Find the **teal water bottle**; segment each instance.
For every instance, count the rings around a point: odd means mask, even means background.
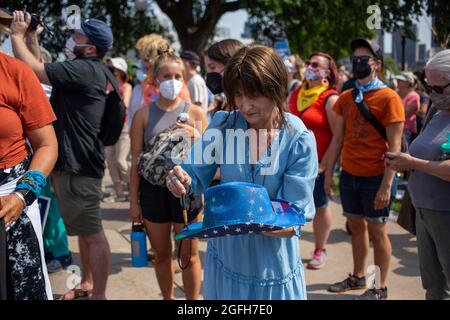
[[[134,223],[134,221],[132,225],[131,240],[131,252],[132,266],[138,268],[145,267],[148,265],[147,248],[146,234],[144,226],[142,223]]]
[[[448,131],[446,131],[446,133],[448,140],[447,142],[442,144],[440,147],[441,151],[441,156],[439,160],[443,161],[448,160],[450,160],[450,132]]]

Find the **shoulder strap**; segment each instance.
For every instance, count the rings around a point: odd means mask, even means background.
[[[188,112],[190,107],[190,103],[189,103],[185,101],[184,100],[184,104],[183,113],[187,113]]]
[[[369,108],[364,100],[360,103],[356,102],[357,93],[357,89],[353,89],[352,94],[354,101],[358,108],[361,113],[367,121],[371,123],[371,124],[378,132],[383,138],[383,139],[387,141],[387,136],[386,129],[375,117],[372,113],[371,113]]]
[[[104,63],[100,61],[99,63],[101,67],[104,72],[107,79],[111,84],[114,89],[115,93],[121,101],[122,99],[122,98],[120,94],[119,86],[114,76]]]

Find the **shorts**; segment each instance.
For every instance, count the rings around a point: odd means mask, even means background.
[[[370,223],[378,224],[387,223],[389,217],[392,200],[396,192],[396,177],[394,180],[391,192],[391,200],[389,204],[386,208],[379,210],[374,210],[374,201],[379,188],[382,182],[383,175],[376,176],[362,177],[354,176],[343,170],[340,177],[340,186],[339,186],[344,215],[349,218],[363,218]]]
[[[140,187],[140,201],[143,217],[150,222],[157,223],[173,223],[184,224],[183,213],[180,201],[180,199],[175,197],[166,187],[156,186],[141,178]],[[188,211],[188,222],[195,220],[199,213],[199,209]]]
[[[100,207],[100,203],[102,196],[101,179],[82,176],[66,172],[58,171],[52,172],[52,179],[54,190],[59,202],[60,212],[64,222],[68,235],[73,236],[94,235],[103,231]]]
[[[325,177],[325,173],[321,173],[315,181],[315,185],[313,193],[315,206],[316,210],[322,209],[327,207],[329,202],[329,198],[325,192],[324,185]]]

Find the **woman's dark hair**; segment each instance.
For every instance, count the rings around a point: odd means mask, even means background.
[[[235,98],[238,93],[242,93],[248,96],[257,96],[261,95],[274,101],[282,124],[287,124],[284,114],[286,100],[288,93],[288,80],[287,71],[281,59],[273,49],[258,45],[252,45],[254,46],[244,47],[237,52],[230,60],[225,69],[223,80],[223,88],[229,104],[234,110],[237,108]]]
[[[244,47],[244,44],[237,40],[233,39],[225,39],[210,46],[204,53],[207,57],[220,63],[226,65],[229,61],[240,49]]]
[[[322,52],[318,51],[313,53],[309,56],[309,60],[310,59],[315,56],[319,56],[325,58],[329,61],[329,66],[328,70],[330,71],[330,75],[327,78],[329,82],[329,88],[335,88],[338,82],[339,76],[336,64],[333,58],[329,54]]]

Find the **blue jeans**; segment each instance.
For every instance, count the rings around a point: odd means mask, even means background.
[[[387,207],[379,210],[374,210],[374,202],[375,198],[383,179],[383,175],[376,176],[362,177],[354,176],[343,170],[340,177],[340,188],[341,200],[345,217],[353,218],[363,218],[370,223],[374,223],[378,224],[387,222],[389,217],[391,203],[395,196],[397,188],[397,180],[395,176],[392,186],[391,193],[391,201]]]

